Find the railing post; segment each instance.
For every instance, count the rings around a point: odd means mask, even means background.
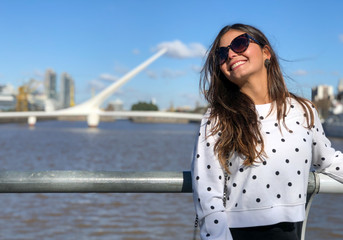
[[[296,225],[298,236],[301,240],[305,240],[305,236],[307,223],[308,218],[310,209],[314,196],[318,193],[320,185],[320,180],[318,174],[314,172],[310,172],[309,175],[307,193],[306,197],[305,214],[305,220],[301,223],[299,223]]]

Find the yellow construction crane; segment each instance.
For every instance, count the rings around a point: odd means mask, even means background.
[[[18,95],[16,97],[16,111],[28,111],[28,101],[27,86],[23,85],[25,86],[20,86],[18,89]]]

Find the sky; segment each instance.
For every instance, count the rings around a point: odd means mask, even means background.
[[[343,0],[312,1],[276,0],[265,1],[261,0],[229,1],[175,0],[171,1],[155,0],[32,0],[0,0],[0,84],[11,84],[16,87],[25,84],[32,78],[42,82],[46,70],[50,68],[56,72],[58,84],[62,73],[67,72],[75,81],[75,98],[77,104],[86,100],[120,78],[150,57],[163,47],[168,47],[168,52],[154,62],[118,90],[104,104],[119,99],[123,102],[125,109],[130,109],[132,104],[142,101],[150,102],[153,98],[160,109],[188,106],[193,107],[197,104],[205,104],[199,90],[200,70],[204,62],[206,52],[221,28],[228,24],[243,23],[255,26],[264,32],[279,57],[289,90],[307,98],[311,98],[311,88],[321,84],[332,85],[335,89],[343,75]]]

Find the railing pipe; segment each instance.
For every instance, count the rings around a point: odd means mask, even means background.
[[[333,179],[326,175],[322,174],[318,174],[320,180],[319,189],[318,193],[343,193],[343,184]]]
[[[4,171],[0,171],[0,193],[79,193],[102,192],[123,193],[127,192],[134,193],[192,193],[191,173],[189,171],[177,172],[126,172],[112,171],[114,172],[104,171],[95,172],[87,171],[46,171],[34,172]],[[308,183],[308,194],[317,193],[319,188],[321,193],[343,193],[343,184],[322,174],[310,173]],[[319,176],[320,181],[316,180]]]
[[[101,172],[79,171],[54,171],[32,172],[0,171],[0,193],[86,193],[93,192],[97,193],[104,192],[122,193],[126,192],[135,193],[169,193],[192,192],[191,179],[190,172]]]

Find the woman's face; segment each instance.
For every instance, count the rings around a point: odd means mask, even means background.
[[[267,72],[264,63],[265,59],[269,58],[269,52],[266,47],[262,49],[259,45],[251,41],[246,51],[242,53],[236,53],[229,48],[228,56],[227,60],[220,67],[221,71],[229,80],[237,85],[241,88],[250,81],[258,77],[260,81],[262,77],[263,78],[267,79]],[[225,33],[220,40],[219,47],[226,47],[231,44],[232,40],[238,36],[246,33],[241,31],[232,29]]]

